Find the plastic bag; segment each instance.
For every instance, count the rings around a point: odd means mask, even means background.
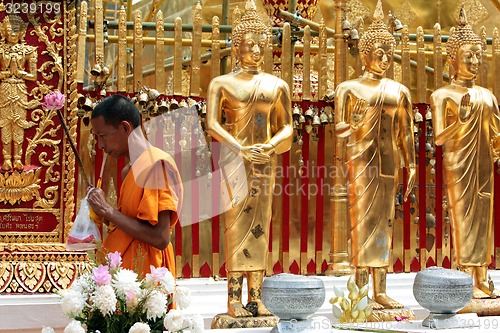
[[[69,250],[85,250],[94,249],[96,246],[96,241],[101,239],[100,233],[97,226],[91,219],[89,215],[90,211],[89,205],[87,201],[87,197],[80,201],[80,209],[76,217],[68,237],[66,247]]]

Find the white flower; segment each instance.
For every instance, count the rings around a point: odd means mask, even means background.
[[[203,319],[201,315],[195,315],[190,319],[190,323],[189,328],[191,333],[200,333],[204,332],[204,323]]]
[[[149,294],[144,304],[146,311],[147,318],[148,320],[157,318],[162,317],[166,314],[167,310],[167,297],[163,294],[157,290],[152,290]]]
[[[55,333],[54,329],[50,327],[46,327],[44,326],[41,331],[41,333]]]
[[[116,309],[116,305],[117,301],[116,296],[113,289],[111,285],[104,285],[96,288],[95,292],[91,295],[90,299],[93,304],[94,308],[97,308],[101,313],[104,316],[113,314]]]
[[[125,297],[128,291],[136,291],[138,294],[140,290],[140,282],[137,281],[137,274],[131,270],[125,269],[121,269],[113,275],[113,279],[112,284],[115,289],[117,294],[121,296]]]
[[[82,275],[72,284],[71,289],[76,292],[83,295],[83,294],[87,294],[96,287],[96,285],[92,278],[92,277],[91,273],[86,273]]]
[[[75,317],[80,316],[85,306],[85,301],[84,294],[75,291],[70,289],[63,292],[62,295],[63,297],[61,303],[62,310],[65,315],[71,318]]]
[[[188,308],[191,303],[191,292],[188,288],[184,287],[177,286],[175,290],[173,300],[176,304],[178,309],[183,310],[187,308]]]
[[[170,294],[174,292],[175,286],[175,280],[171,272],[169,271],[168,271],[161,280],[160,283],[161,286],[167,294]]]
[[[86,332],[79,321],[73,320],[66,326],[65,330],[64,328],[64,333],[84,333]]]
[[[178,331],[183,328],[183,316],[181,311],[179,310],[171,309],[166,315],[164,321],[164,325],[169,332],[174,332]]]
[[[136,322],[129,330],[129,333],[148,333],[150,332],[150,328],[148,324],[140,322]]]

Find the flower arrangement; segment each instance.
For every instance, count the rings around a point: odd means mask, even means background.
[[[334,286],[335,297],[330,300],[334,316],[338,319],[340,323],[360,323],[365,322],[372,313],[372,306],[369,304],[367,295],[368,293],[368,284],[359,289],[354,280],[351,276],[347,283],[347,288],[349,292],[347,296],[338,287]]]
[[[60,292],[62,299],[62,309],[65,315],[73,319],[64,330],[65,333],[123,333],[162,333],[165,327],[169,332],[182,332],[185,328],[195,333],[203,332],[203,320],[200,315],[187,321],[183,317],[183,311],[190,303],[190,292],[187,288],[176,287],[174,277],[167,268],[156,268],[151,265],[151,271],[141,280],[136,272],[121,267],[121,255],[117,252],[106,254],[104,263],[94,267],[91,272],[85,273],[78,277],[71,287]],[[176,302],[177,309],[168,310],[168,306],[172,301]]]

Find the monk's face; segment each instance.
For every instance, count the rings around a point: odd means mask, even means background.
[[[481,45],[476,45],[466,44],[461,46],[458,50],[456,61],[458,62],[456,67],[457,71],[457,75],[463,78],[468,79],[473,79],[477,76],[482,57],[482,49]]]
[[[393,58],[394,49],[391,44],[377,43],[373,43],[370,53],[364,56],[364,62],[368,71],[379,75],[383,75],[391,65]]]
[[[240,44],[238,47],[239,58],[240,62],[243,67],[258,67],[262,64],[264,55],[264,48],[266,44],[267,40],[266,34],[248,33],[244,35]]]
[[[98,147],[104,150],[107,154],[116,158],[128,155],[128,136],[130,133],[130,124],[124,121],[116,127],[105,122],[104,117],[100,116],[95,118],[91,119],[92,129],[97,138]]]

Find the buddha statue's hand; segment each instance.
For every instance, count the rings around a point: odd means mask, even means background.
[[[470,101],[470,97],[469,93],[466,93],[462,98],[460,104],[458,112],[458,118],[460,122],[461,123],[465,123],[470,117],[472,108],[472,104]]]
[[[242,147],[241,150],[242,157],[247,160],[253,163],[260,164],[264,164],[270,161],[270,156],[265,153],[264,154],[264,150],[261,146],[261,144],[257,144],[259,145],[246,146]]]
[[[355,129],[359,128],[362,124],[366,114],[366,110],[368,106],[368,105],[364,99],[358,99],[352,109],[351,114],[351,120],[350,124],[353,129]]]
[[[408,175],[407,188],[404,196],[404,200],[405,202],[413,190],[416,179],[416,166],[413,164],[412,164],[407,168],[408,170]]]
[[[270,156],[271,155],[275,152],[275,148],[272,144],[268,143],[264,144],[255,144],[254,147],[257,148],[261,149],[261,152]]]

